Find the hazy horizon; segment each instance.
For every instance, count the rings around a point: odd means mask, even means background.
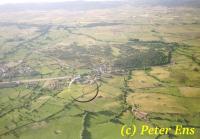
[[[60,2],[75,1],[124,1],[122,0],[2,0],[1,2],[0,0],[0,5],[8,4],[12,4],[25,3],[51,3]]]

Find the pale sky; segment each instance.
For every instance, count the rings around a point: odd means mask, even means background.
[[[56,2],[71,1],[78,1],[76,0],[0,0],[0,4],[15,3],[35,3],[50,2]],[[118,0],[81,0],[84,1],[120,1]]]

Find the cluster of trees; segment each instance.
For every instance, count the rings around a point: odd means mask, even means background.
[[[144,41],[139,39],[135,39],[131,38],[127,43],[127,45],[141,45],[150,47],[155,48],[161,48],[170,49],[174,50],[174,48],[179,47],[180,47],[180,46],[180,44],[174,42],[174,43],[163,42],[163,41],[158,40],[148,41]],[[185,45],[181,45],[182,46],[183,46]],[[186,47],[186,44],[185,46]]]
[[[168,63],[169,62],[168,55],[167,56],[164,52],[156,50],[152,48],[149,49],[145,51],[138,51],[134,53],[131,54],[131,55],[119,57],[114,63],[114,67],[125,68],[125,69],[130,68],[143,68],[151,66],[159,65],[163,65]]]
[[[177,47],[179,47],[179,44],[174,43],[170,43],[159,41],[145,41],[137,39],[130,39],[126,44],[114,46],[116,47],[120,50],[120,54],[117,58],[112,55],[112,51],[111,46],[107,45],[99,46],[100,45],[94,46],[96,45],[84,47],[79,45],[75,43],[70,46],[69,46],[64,50],[58,50],[50,52],[48,53],[52,56],[56,56],[60,59],[66,60],[70,60],[74,61],[75,60],[85,66],[89,66],[94,65],[99,63],[98,59],[104,59],[112,63],[109,64],[115,67],[119,67],[120,69],[135,68],[146,68],[152,66],[158,65],[162,65],[170,63],[173,50]],[[148,49],[141,49],[139,50],[131,46],[136,46],[140,47],[141,46],[146,48]]]
[[[114,67],[117,67],[123,69],[131,68],[129,69],[140,68],[147,68],[152,66],[161,65],[167,64],[171,62],[172,53],[175,49],[176,48],[181,46],[183,46],[177,43],[169,43],[161,41],[145,41],[138,39],[131,38],[133,39],[129,39],[129,40],[123,47],[119,47],[120,51],[122,55],[117,58],[118,59],[114,61]],[[146,48],[148,48],[144,50],[138,50],[130,46],[142,46]]]
[[[83,117],[82,129],[80,137],[82,138],[80,139],[91,139],[91,134],[88,130],[89,124],[89,115],[90,113],[86,111],[85,110]]]

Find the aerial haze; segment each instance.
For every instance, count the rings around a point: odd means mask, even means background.
[[[0,7],[0,139],[128,139],[200,139],[200,22],[200,0],[73,0],[2,0]],[[132,127],[137,127],[136,134],[131,138],[129,132]],[[149,129],[144,131],[144,136],[139,133],[143,126]],[[162,132],[170,129],[170,132]],[[152,132],[157,130],[161,132]]]

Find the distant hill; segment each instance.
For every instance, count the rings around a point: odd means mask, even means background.
[[[12,11],[31,10],[53,10],[57,9],[72,10],[88,10],[97,9],[114,8],[120,6],[124,4],[129,4],[135,6],[158,6],[158,5],[171,7],[182,6],[189,6],[200,7],[200,0],[122,0],[120,1],[96,1],[69,1],[65,2],[49,3],[28,3],[14,4],[10,4],[0,5],[0,11]]]
[[[131,3],[133,5],[143,5],[148,6],[146,5],[153,6],[159,6],[157,5],[170,7],[183,6],[196,7],[200,7],[200,0],[128,0],[130,4]]]

